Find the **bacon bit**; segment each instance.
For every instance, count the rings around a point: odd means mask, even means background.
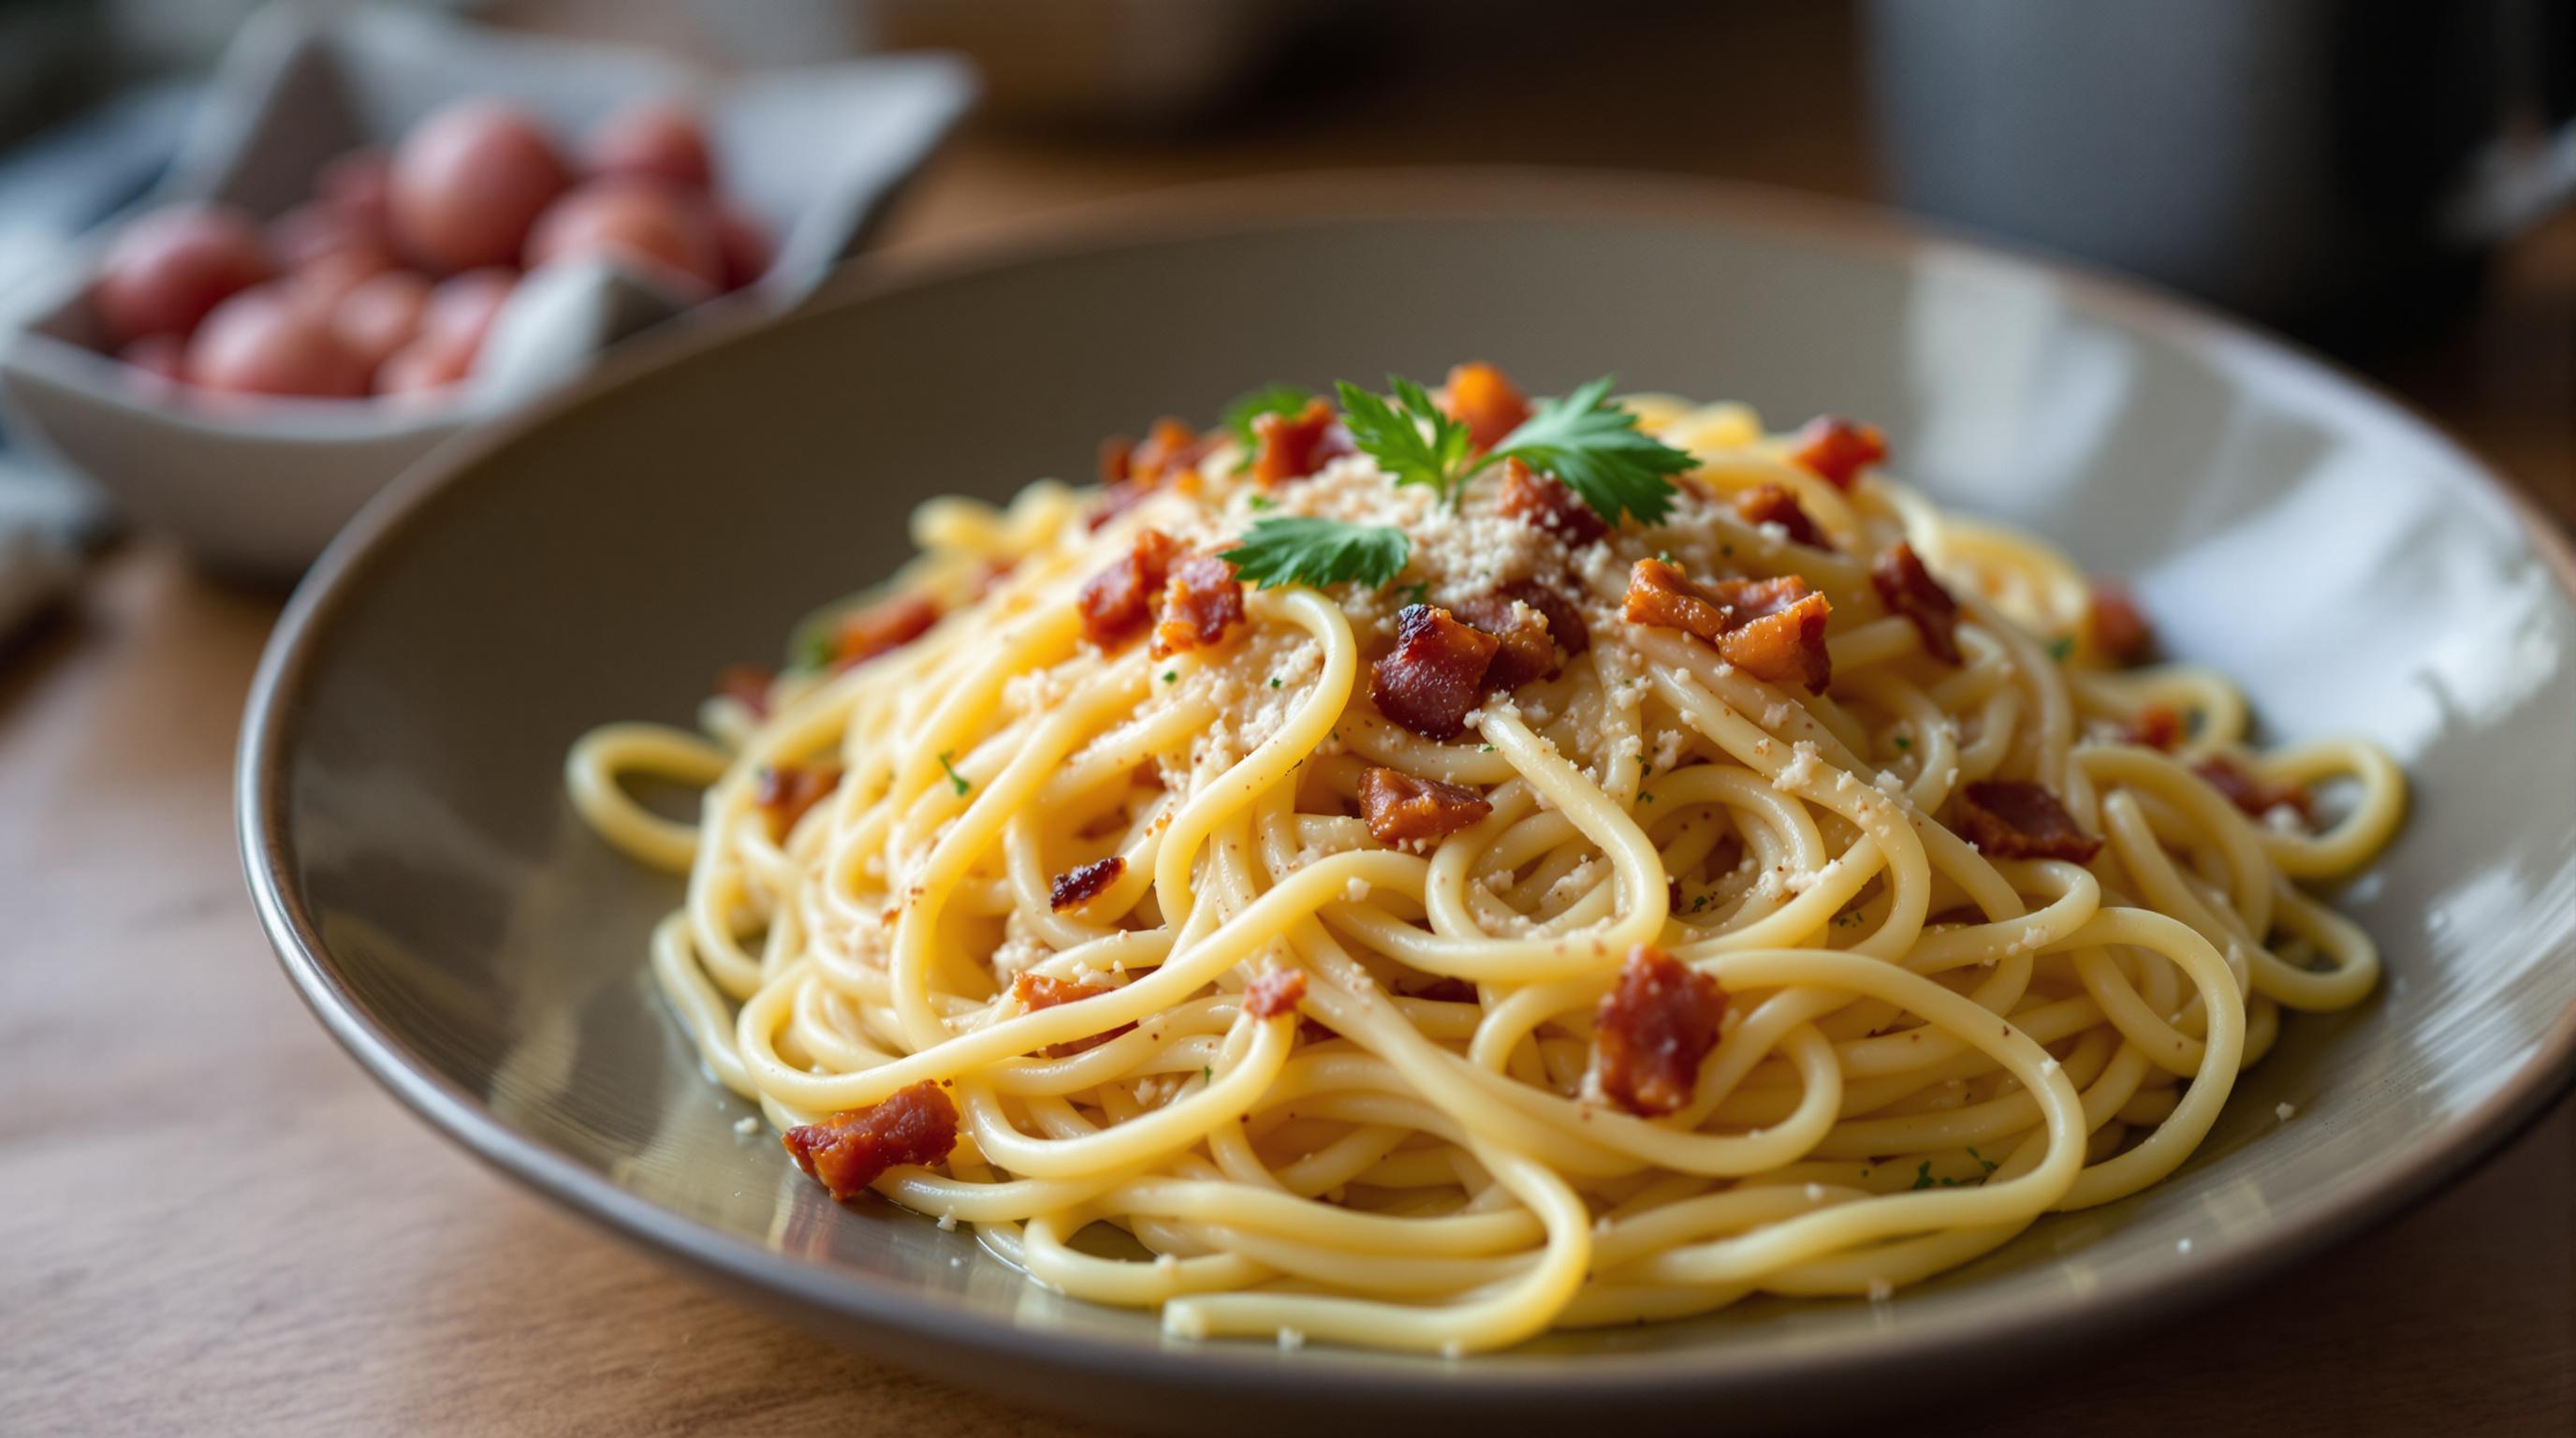
[[[1483,678],[1498,645],[1497,639],[1457,622],[1446,608],[1416,603],[1399,612],[1396,647],[1372,665],[1371,700],[1387,719],[1427,739],[1448,740],[1464,731],[1466,716],[1481,698]]]
[[[1729,623],[1726,608],[1677,567],[1663,560],[1649,558],[1635,561],[1623,603],[1623,617],[1630,623],[1675,629],[1713,643],[1726,632]]]
[[[1015,978],[1011,992],[1026,1012],[1034,1012],[1115,992],[1113,987],[1071,983],[1024,971]],[[1133,1030],[1137,1025],[1128,1022],[1110,1030],[1046,1046],[1042,1051],[1046,1058],[1070,1057],[1109,1042]]]
[[[1609,525],[1556,478],[1536,473],[1516,459],[1507,459],[1497,510],[1502,516],[1554,534],[1570,546],[1579,548],[1602,538],[1609,532]]]
[[[1201,438],[1186,422],[1165,416],[1154,423],[1145,441],[1129,453],[1126,479],[1143,484],[1158,484],[1194,467],[1212,446],[1214,437]]]
[[[1311,475],[1332,459],[1355,452],[1348,431],[1341,426],[1331,406],[1317,398],[1298,414],[1265,413],[1254,418],[1252,426],[1257,446],[1251,469],[1254,480],[1266,488]]]
[[[1687,1106],[1694,1094],[1701,1062],[1716,1045],[1727,998],[1715,980],[1683,965],[1654,945],[1638,945],[1631,951],[1611,992],[1602,999],[1595,1016],[1595,1073],[1602,1093],[1630,1113],[1651,1117],[1669,1114]]]
[[[1086,638],[1104,651],[1119,647],[1145,629],[1151,621],[1153,602],[1165,585],[1178,545],[1159,530],[1147,529],[1139,532],[1127,553],[1087,581],[1077,597]]]
[[[1530,409],[1525,398],[1500,370],[1485,362],[1469,362],[1452,368],[1438,401],[1443,412],[1467,426],[1473,446],[1480,451],[1490,450],[1529,417]]]
[[[1824,633],[1831,606],[1823,595],[1809,592],[1803,578],[1792,575],[1766,580],[1729,580],[1705,589],[1665,560],[1641,559],[1634,564],[1622,611],[1628,622],[1677,629],[1710,643],[1728,663],[1768,683],[1796,682],[1819,694],[1829,685],[1831,664]]]
[[[1493,637],[1499,645],[1482,678],[1485,688],[1509,691],[1533,680],[1554,676],[1562,668],[1548,617],[1534,607],[1497,593],[1477,597],[1451,607],[1454,616],[1479,632]]]
[[[1162,601],[1162,618],[1155,630],[1152,654],[1161,657],[1180,650],[1215,646],[1223,641],[1228,629],[1246,622],[1243,587],[1230,563],[1214,555],[1199,555],[1183,561],[1173,568]]]
[[[1803,579],[1794,574],[1767,580],[1726,580],[1713,585],[1710,592],[1728,611],[1730,628],[1716,643],[1725,661],[1767,683],[1800,683],[1812,693],[1822,693],[1831,683],[1831,659],[1825,635],[1831,605],[1824,595],[1809,592]]]
[[[1052,879],[1050,887],[1050,907],[1058,913],[1078,907],[1098,896],[1122,876],[1126,865],[1123,856],[1114,854],[1105,858],[1079,866]]]
[[[862,1193],[891,1168],[904,1165],[930,1165],[945,1161],[956,1143],[958,1114],[939,1082],[926,1080],[897,1091],[875,1106],[835,1114],[822,1122],[789,1129],[782,1137],[783,1145],[807,1174],[822,1182],[836,1200],[845,1201]]]
[[[769,695],[775,677],[771,670],[751,664],[733,664],[719,671],[715,683],[715,692],[741,704],[757,719],[765,719],[770,712]]]
[[[1960,829],[1986,855],[2018,859],[2047,858],[2089,863],[2103,842],[2083,832],[2052,791],[2030,780],[1980,780],[1964,786],[1959,796]]]
[[[1590,648],[1590,635],[1580,611],[1557,590],[1535,580],[1521,580],[1504,586],[1496,592],[1503,597],[1518,601],[1539,612],[1547,621],[1549,636],[1568,658],[1580,655]]]
[[[1308,985],[1306,972],[1294,969],[1270,969],[1253,979],[1246,989],[1243,1002],[1244,1011],[1254,1018],[1264,1020],[1293,1012],[1306,993]]]
[[[1870,579],[1887,609],[1908,619],[1920,634],[1924,648],[1941,662],[1956,665],[1962,658],[1956,635],[1958,605],[1945,589],[1930,576],[1909,544],[1899,542],[1878,555],[1871,565]]]
[[[2300,785],[2270,781],[2258,776],[2224,755],[2211,755],[2193,765],[2193,771],[2244,813],[2261,820],[2275,808],[2287,806],[2297,814],[2303,825],[2313,822],[2313,797]]]
[[[1785,486],[1765,483],[1735,493],[1731,503],[1745,524],[1757,527],[1767,524],[1779,524],[1790,542],[1820,549],[1831,548],[1830,543]]]
[[[754,803],[768,816],[773,837],[783,838],[808,811],[834,791],[842,776],[838,767],[793,765],[763,766],[755,775]]]
[[[937,603],[925,594],[909,593],[891,597],[840,619],[833,644],[833,666],[842,671],[907,644],[932,628],[941,616]]]
[[[2186,725],[2182,715],[2169,705],[2151,704],[2140,712],[2125,727],[2126,742],[2170,752],[2185,735]]]
[[[2114,582],[2096,580],[2091,589],[2086,631],[2092,647],[2115,666],[2126,667],[2140,663],[2154,647],[2155,638],[2152,626],[2125,587]]]
[[[1129,482],[1132,472],[1133,442],[1122,436],[1113,436],[1102,439],[1097,454],[1097,467],[1099,483],[1106,489]]]
[[[1839,489],[1850,490],[1862,468],[1884,461],[1888,452],[1882,432],[1876,426],[1860,425],[1839,417],[1819,416],[1800,429],[1798,446],[1790,455],[1791,461],[1813,472]]]
[[[1370,832],[1381,843],[1398,847],[1415,841],[1437,839],[1476,823],[1491,813],[1492,805],[1473,790],[1460,785],[1414,776],[1387,767],[1371,767],[1363,773],[1360,786],[1361,807]]]

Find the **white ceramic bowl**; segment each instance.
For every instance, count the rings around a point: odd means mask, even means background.
[[[906,54],[712,81],[640,51],[498,34],[420,13],[360,10],[323,18],[279,6],[247,25],[224,61],[195,131],[149,204],[212,198],[270,217],[307,196],[316,169],[343,150],[390,143],[426,113],[459,96],[490,93],[521,103],[569,138],[618,105],[650,94],[689,93],[704,107],[725,192],[767,225],[779,244],[770,272],[747,288],[687,311],[682,322],[790,307],[862,244],[889,194],[919,166],[974,98],[975,79],[964,63],[942,55]],[[413,401],[217,400],[154,382],[105,354],[86,290],[104,234],[70,248],[0,314],[0,397],[15,435],[33,440],[104,488],[133,519],[175,535],[203,564],[229,572],[284,576],[299,571],[386,480],[443,440],[582,372],[602,348],[687,308],[649,277],[604,260],[555,266],[531,274],[501,314],[472,376],[446,392]]]

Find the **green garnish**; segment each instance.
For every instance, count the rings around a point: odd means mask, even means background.
[[[1466,484],[1485,470],[1512,458],[1552,475],[1614,526],[1631,514],[1642,522],[1658,522],[1668,514],[1675,489],[1669,477],[1692,468],[1693,458],[1637,430],[1635,413],[1606,399],[1615,377],[1605,375],[1538,409],[1486,454],[1471,457],[1472,440],[1465,426],[1447,415],[1416,382],[1390,375],[1393,401],[1343,381],[1336,384],[1355,446],[1372,456],[1397,484],[1425,484],[1454,508]]]
[[[1237,546],[1219,555],[1233,566],[1239,578],[1255,582],[1264,590],[1292,584],[1317,585],[1355,581],[1374,586],[1386,584],[1402,571],[1410,555],[1410,539],[1399,529],[1302,516],[1267,516],[1255,521]]]
[[[1221,423],[1238,442],[1237,472],[1249,466],[1259,445],[1254,426],[1255,419],[1267,414],[1294,415],[1304,410],[1315,396],[1299,387],[1282,383],[1271,383],[1237,398],[1225,408]],[[1267,507],[1256,501],[1254,508]]]
[[[1282,687],[1282,680],[1276,676],[1269,677],[1269,687],[1276,689]]]
[[[1693,468],[1693,457],[1638,430],[1635,413],[1606,399],[1615,377],[1605,375],[1542,407],[1495,446],[1486,463],[1514,457],[1533,468],[1551,473],[1614,526],[1628,513],[1645,523],[1659,522],[1668,513],[1675,489],[1670,477]]]
[[[1980,1163],[1984,1171],[1990,1174],[1997,1170],[1999,1164],[1995,1161],[1985,1159],[1972,1145],[1964,1150],[1970,1157]]]
[[[1490,455],[1470,464],[1471,434],[1464,424],[1448,416],[1416,382],[1390,374],[1394,402],[1341,380],[1336,387],[1355,446],[1375,459],[1396,484],[1424,484],[1434,489],[1443,502],[1455,506],[1464,483],[1496,456]]]
[[[958,772],[951,762],[953,751],[942,751],[936,756],[958,796],[964,796],[969,792],[970,782]]]
[[[1202,1071],[1203,1083],[1212,1084],[1213,1076],[1212,1066],[1203,1065]]]
[[[1275,508],[1275,502],[1267,496],[1257,493],[1246,496],[1247,507],[1255,512],[1265,511]]]
[[[1893,746],[1900,750],[1910,750],[1912,740],[1908,736],[1900,734],[1892,737]]]
[[[1921,1163],[1911,1187],[1912,1190],[1920,1190],[1933,1187],[1935,1182],[1930,1173],[1930,1163],[1927,1159]]]
[[[2064,663],[2073,653],[2075,640],[2070,636],[2060,636],[2050,642],[2047,652],[2054,661]]]
[[[791,649],[790,668],[800,671],[820,671],[829,668],[837,657],[837,637],[832,626],[818,623],[810,626],[796,636]]]
[[[1651,803],[1655,802],[1655,796],[1650,793],[1641,793],[1639,797],[1642,803]]]

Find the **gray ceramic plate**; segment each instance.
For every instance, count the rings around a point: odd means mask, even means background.
[[[2576,562],[2466,454],[2380,398],[2269,342],[2137,294],[1848,215],[1689,187],[1487,176],[1240,188],[1126,207],[1036,248],[925,267],[891,256],[792,321],[650,346],[544,410],[407,478],[332,548],[278,630],[252,703],[241,762],[240,831],[256,901],[290,975],[333,1033],[397,1095],[478,1155],[605,1226],[723,1282],[838,1327],[883,1354],[996,1392],[1156,1427],[1308,1428],[1318,1417],[1373,1429],[1582,1416],[1817,1418],[2012,1366],[2206,1297],[2361,1228],[2466,1166],[2562,1086],[2575,1056]],[[1162,1339],[1152,1318],[1052,1297],[933,1226],[879,1205],[835,1208],[703,1074],[643,972],[646,931],[678,894],[594,842],[558,795],[565,746],[594,722],[638,715],[682,722],[721,663],[770,653],[805,608],[876,579],[903,555],[905,511],[947,490],[1001,496],[1032,475],[1084,473],[1098,437],[1168,412],[1204,416],[1255,382],[1438,371],[1480,355],[1547,392],[1615,367],[1632,386],[1749,399],[1781,423],[1827,408],[1883,421],[1904,472],[1946,500],[2037,528],[2095,567],[2136,576],[2173,649],[2241,675],[2276,733],[2360,728],[2402,757],[2419,799],[2401,839],[2344,899],[2387,949],[2388,984],[2358,1012],[2296,1020],[2180,1175],[2131,1201],[2044,1222],[2003,1251],[1885,1304],[1755,1301],[1701,1321],[1547,1340],[1463,1363]]]

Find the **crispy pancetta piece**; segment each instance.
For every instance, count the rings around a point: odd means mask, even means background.
[[[2175,748],[2185,736],[2187,727],[2184,717],[2170,705],[2150,704],[2139,712],[2125,727],[2124,737],[2131,743],[2169,752]]]
[[[1144,631],[1152,621],[1153,607],[1165,585],[1178,550],[1176,542],[1156,529],[1139,531],[1128,552],[1092,577],[1083,587],[1077,599],[1086,639],[1104,651],[1115,649]]]
[[[1556,675],[1562,667],[1548,616],[1531,605],[1498,593],[1481,596],[1450,606],[1454,617],[1497,641],[1498,646],[1482,679],[1485,688],[1509,691],[1531,681]]]
[[[2297,784],[2275,782],[2260,777],[2225,755],[2211,755],[2195,763],[2192,771],[2228,799],[2238,810],[2258,819],[2266,819],[2274,809],[2286,807],[2295,813],[2303,825],[2313,822],[2313,797]]]
[[[1678,629],[1711,644],[1728,663],[1767,683],[1794,683],[1820,694],[1831,682],[1831,661],[1824,634],[1831,606],[1823,595],[1810,592],[1802,578],[1792,575],[1763,580],[1726,580],[1703,588],[1676,567],[1659,559],[1641,559],[1634,564],[1622,611],[1628,622]]]
[[[1828,540],[1785,486],[1765,483],[1736,492],[1732,498],[1732,504],[1739,517],[1747,524],[1758,528],[1767,524],[1778,524],[1790,542],[1821,549],[1831,548]]]
[[[1104,995],[1116,991],[1112,987],[1067,982],[1024,971],[1015,978],[1011,992],[1026,1012],[1033,1012]],[[1136,1024],[1129,1022],[1105,1031],[1046,1046],[1041,1052],[1048,1058],[1069,1057],[1106,1043],[1133,1030]]]
[[[1486,673],[1500,641],[1457,621],[1444,607],[1416,603],[1399,612],[1396,646],[1372,665],[1370,699],[1389,720],[1420,736],[1436,740],[1452,739],[1464,731],[1466,715],[1480,702]]]
[[[883,1173],[896,1166],[937,1164],[947,1159],[957,1139],[958,1114],[939,1082],[926,1080],[897,1091],[872,1107],[838,1113],[821,1122],[789,1129],[782,1137],[783,1144],[802,1170],[825,1185],[835,1199],[845,1201],[867,1190]]]
[[[1631,951],[1611,992],[1603,998],[1595,1014],[1593,1074],[1604,1097],[1633,1114],[1652,1117],[1673,1113],[1690,1104],[1703,1060],[1716,1045],[1727,998],[1715,980],[1687,967],[1653,945],[1639,945]]]
[[[2079,863],[2089,862],[2100,849],[2102,840],[2082,832],[2056,795],[2035,781],[1987,779],[1966,784],[1958,795],[1959,832],[1987,856],[2017,859],[2056,859]]]
[[[1246,622],[1243,587],[1230,563],[1214,555],[1198,555],[1174,565],[1163,596],[1160,620],[1155,629],[1153,653],[1158,657],[1181,650],[1214,646],[1223,642],[1229,630]]]
[[[790,764],[760,767],[755,776],[754,802],[768,820],[773,837],[783,838],[801,817],[835,790],[843,773],[838,767]]]
[[[1470,788],[1375,765],[1364,771],[1359,788],[1363,815],[1371,834],[1383,844],[1399,846],[1441,838],[1482,820],[1493,811],[1490,802]]]
[[[1470,362],[1451,369],[1438,401],[1443,412],[1466,426],[1477,451],[1490,450],[1531,415],[1527,400],[1498,368],[1482,362]]]
[[[1819,416],[1801,429],[1789,459],[1840,489],[1850,490],[1862,469],[1883,461],[1888,453],[1883,433],[1874,426],[1860,425],[1839,417]]]
[[[1312,475],[1332,459],[1355,452],[1349,435],[1330,406],[1318,398],[1297,414],[1266,413],[1255,417],[1252,424],[1256,445],[1250,471],[1256,482],[1267,488]]]
[[[1122,856],[1114,854],[1102,859],[1081,865],[1053,877],[1050,884],[1050,904],[1053,911],[1061,912],[1084,905],[1116,882],[1124,873],[1126,862]]]
[[[1881,552],[1872,562],[1870,576],[1874,588],[1890,612],[1904,616],[1916,627],[1926,651],[1942,662],[1955,665],[1962,659],[1956,635],[1959,610],[1954,599],[1926,570],[1908,543],[1900,542]]]
[[[1558,479],[1533,471],[1516,459],[1507,459],[1497,510],[1504,517],[1553,533],[1570,546],[1579,548],[1602,538],[1609,532],[1609,525]]]
[[[925,634],[940,618],[939,606],[927,594],[908,593],[891,597],[841,617],[835,629],[832,651],[834,669],[846,669],[900,647]]]
[[[2132,666],[2147,658],[2156,643],[2152,626],[2125,586],[2109,581],[2095,580],[2091,586],[2086,631],[2091,647],[2110,663],[2123,667]]]

